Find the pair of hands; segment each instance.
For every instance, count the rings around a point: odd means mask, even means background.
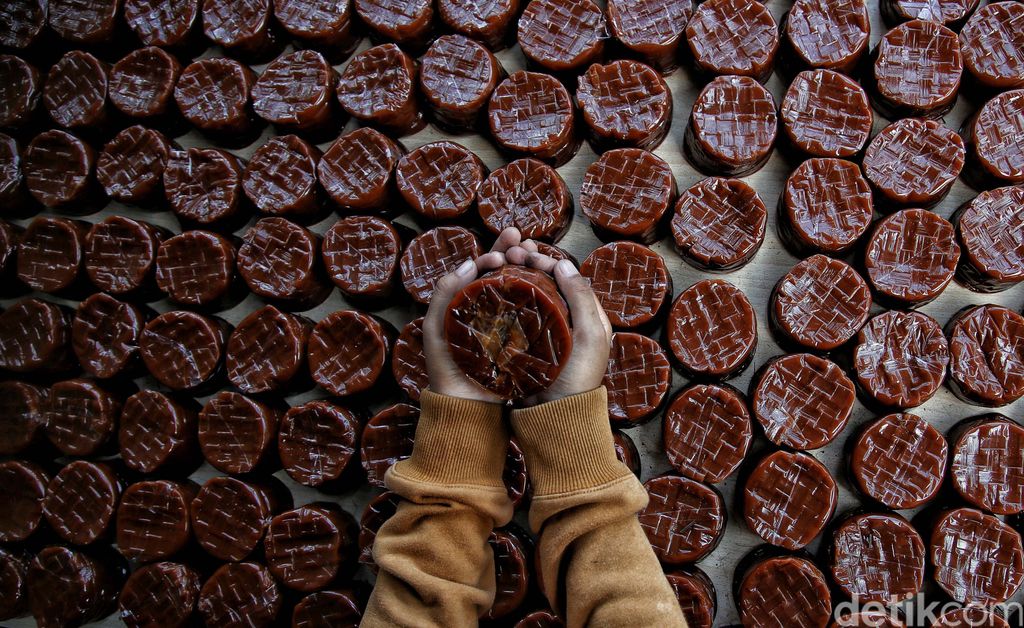
[[[531,240],[522,240],[520,232],[514,228],[507,228],[500,234],[491,251],[473,260],[466,261],[452,273],[442,278],[437,284],[423,324],[423,341],[430,390],[441,394],[491,403],[502,403],[501,399],[478,385],[464,375],[451,358],[444,333],[444,319],[448,305],[457,292],[477,278],[480,273],[496,269],[508,263],[522,265],[552,274],[569,308],[573,327],[573,347],[569,358],[557,380],[547,390],[522,401],[528,406],[552,401],[591,390],[601,385],[607,367],[612,329],[606,315],[587,281],[568,260],[559,261],[538,252],[538,246]]]

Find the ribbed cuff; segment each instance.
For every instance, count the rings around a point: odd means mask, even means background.
[[[608,414],[606,389],[602,386],[594,390],[529,408],[514,410],[511,416],[512,427],[523,449],[535,496],[553,495],[597,487],[628,474],[628,469],[616,458]]]
[[[425,390],[421,396],[421,413],[417,427],[412,456],[407,460],[399,463],[403,476],[428,482],[504,487],[502,477],[509,440],[508,430],[503,420],[503,405],[452,397]]]

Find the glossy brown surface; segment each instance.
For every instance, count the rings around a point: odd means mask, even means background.
[[[510,226],[519,229],[524,239],[537,239],[554,242],[559,240],[568,229],[572,219],[573,209],[572,196],[564,181],[554,168],[535,159],[526,158],[513,161],[495,170],[481,185],[477,197],[478,211],[486,227],[496,235]]]
[[[20,553],[0,549],[0,618],[10,619],[27,614],[27,603],[26,580],[28,564],[28,556]]]
[[[372,417],[365,425],[360,440],[360,461],[366,473],[368,482],[373,486],[385,488],[385,472],[397,462],[411,456],[415,434],[420,412],[418,407],[405,403],[398,403],[385,408]]]
[[[189,481],[179,482],[163,480],[137,482],[128,487],[122,495],[116,518],[116,542],[120,553],[133,562],[144,563],[168,558],[182,551],[191,539],[190,507],[199,487]]]
[[[71,314],[56,304],[30,297],[15,303],[0,313],[0,367],[16,373],[39,371],[57,371],[68,367],[70,360]]]
[[[280,506],[271,491],[264,485],[244,482],[235,478],[215,477],[207,481],[200,489],[192,502],[190,511],[192,528],[196,539],[202,548],[211,555],[225,561],[241,561],[254,550],[260,542],[272,518]]]
[[[649,502],[638,514],[640,525],[646,534],[655,553],[662,562],[669,564],[679,564],[699,561],[713,551],[720,541],[726,525],[726,510],[722,496],[718,491],[702,483],[678,476],[661,476],[649,480],[643,484],[649,495]]]
[[[138,342],[145,324],[145,314],[139,307],[118,300],[104,293],[97,293],[81,302],[72,323],[72,347],[79,362],[86,374],[99,378],[109,378],[124,374],[131,374],[138,365]]]
[[[800,450],[818,449],[833,441],[842,431],[851,415],[856,395],[854,385],[835,362],[810,354],[798,353],[774,359],[760,371],[755,381],[751,401],[753,414],[769,440],[778,445]]]
[[[324,128],[331,123],[334,91],[337,74],[320,53],[312,50],[299,50],[279,57],[267,65],[253,86],[251,94],[255,113],[265,120],[278,126],[299,131],[310,131]]]
[[[115,609],[117,598],[124,576],[119,565],[100,558],[95,558],[84,552],[57,546],[49,546],[40,551],[30,563],[27,580],[30,609],[34,618],[39,626],[75,626],[99,620]]]
[[[370,216],[353,216],[340,219],[324,235],[322,245],[322,256],[329,278],[346,295],[358,297],[388,297],[397,278],[400,257],[402,253],[402,240],[399,233],[387,219]]]
[[[685,571],[668,572],[665,575],[678,601],[688,626],[692,628],[711,628],[717,612],[717,598],[715,588],[708,576],[697,567],[692,567]]]
[[[787,179],[779,213],[779,231],[784,241],[796,252],[803,254],[819,252],[829,255],[839,255],[851,250],[871,224],[873,213],[872,193],[869,183],[862,175],[858,165],[849,161],[827,158],[805,160]]]
[[[15,48],[26,48],[36,40],[46,23],[48,0],[11,0],[0,7],[0,23],[3,27],[0,31],[0,43]]]
[[[357,628],[361,620],[364,605],[354,591],[347,590],[333,590],[316,592],[308,595],[295,605],[292,617],[292,628]]]
[[[402,284],[414,300],[422,304],[429,304],[437,281],[454,270],[465,261],[479,257],[484,252],[476,236],[465,228],[453,226],[442,226],[427,231],[414,238],[402,254],[400,262]]]
[[[283,467],[295,481],[308,486],[320,486],[340,478],[357,456],[358,442],[361,429],[359,418],[347,408],[324,401],[312,401],[290,409],[282,420],[277,443]]]
[[[242,320],[231,334],[226,347],[226,366],[228,379],[240,390],[247,393],[262,393],[285,388],[291,380],[299,374],[304,365],[306,344],[313,324],[306,318],[282,312],[271,305],[252,312]]]
[[[426,360],[423,348],[423,317],[411,321],[404,326],[394,345],[391,364],[393,377],[398,385],[413,402],[418,402],[422,391],[427,387]]]
[[[881,113],[891,118],[913,116],[937,118],[949,111],[955,103],[960,83],[963,63],[957,34],[937,23],[915,19],[900,25],[885,33],[873,52],[873,63],[869,82],[873,90],[874,103]]]
[[[97,454],[114,434],[121,409],[121,401],[111,393],[90,380],[74,379],[55,383],[51,386],[45,412],[47,436],[52,444],[64,454],[70,456],[88,456]]]
[[[395,493],[386,491],[370,499],[361,515],[358,542],[360,550],[359,562],[369,567],[376,573],[377,568],[373,558],[372,552],[375,539],[380,528],[396,511],[401,498]]]
[[[43,504],[50,478],[42,468],[31,462],[14,460],[0,461],[0,494],[6,507],[0,511],[0,541],[7,543],[22,541],[29,538],[41,525],[43,518]]]
[[[281,217],[260,218],[243,236],[237,259],[238,272],[253,293],[265,298],[278,300],[304,309],[320,303],[329,291],[329,285],[323,276],[319,258],[320,236]]]
[[[926,20],[954,28],[963,23],[979,4],[979,0],[940,0],[936,2],[932,2],[925,0],[881,0],[880,5],[883,18],[888,22],[893,24],[909,20]]]
[[[463,288],[449,303],[445,317],[444,332],[452,358],[465,375],[484,388],[504,399],[522,398],[541,392],[557,379],[571,352],[572,341],[568,309],[551,277],[539,271],[521,266],[506,265]]]
[[[557,167],[569,161],[576,153],[579,148],[581,140],[576,130],[573,102],[566,88],[555,77],[545,74],[520,70],[511,74],[495,88],[488,104],[488,123],[491,135],[501,149],[515,156],[537,158]],[[548,0],[533,0],[534,5]]]
[[[308,358],[310,371],[315,382],[333,395],[343,396],[362,392],[371,389],[387,365],[394,340],[394,331],[389,325],[370,315],[353,310],[340,310],[327,315],[316,323],[308,342]]]
[[[255,471],[270,457],[281,416],[277,409],[266,404],[233,391],[224,390],[209,400],[198,415],[198,440],[204,456],[211,465],[224,472],[237,474]]]
[[[636,333],[619,332],[612,334],[608,365],[603,381],[608,393],[608,413],[612,421],[626,427],[646,422],[660,408],[671,385],[672,371],[668,358],[656,340]]]
[[[244,562],[224,564],[203,585],[197,607],[206,624],[230,628],[238,627],[259,628],[273,626],[282,606],[281,592],[273,577],[266,567],[257,563]]]
[[[755,312],[746,296],[736,287],[724,280],[702,280],[685,289],[674,301],[668,315],[667,336],[669,348],[685,374],[695,377],[718,379],[727,378],[737,373],[749,363],[757,344],[757,325]]]
[[[665,452],[671,465],[681,474],[694,480],[716,484],[722,482],[736,471],[744,459],[752,440],[752,422],[745,397],[739,391],[727,385],[696,384],[682,390],[673,397],[665,412],[662,428]]]
[[[833,579],[844,594],[864,603],[890,604],[894,601],[911,598],[920,592],[924,584],[926,552],[924,542],[909,522],[901,517],[887,514],[856,514],[843,520],[833,532],[830,545],[829,566]]]
[[[78,545],[87,545],[107,536],[114,523],[114,517],[121,493],[121,484],[111,467],[105,464],[79,460],[71,463],[61,469],[49,483],[43,503],[43,513],[51,529],[65,541]]]
[[[834,512],[838,498],[837,485],[824,465],[808,454],[777,451],[762,459],[751,472],[743,487],[742,502],[743,517],[749,529],[770,544],[791,550],[802,548],[818,536]]]
[[[850,158],[859,154],[867,143],[871,133],[873,115],[866,93],[854,80],[837,72],[819,69],[799,73],[790,84],[780,108],[782,127],[790,144],[800,152],[813,157],[837,157]]]
[[[27,227],[21,236],[18,247],[16,263],[17,276],[26,286],[39,291],[52,293],[69,289],[74,285],[80,274],[88,224],[83,222],[60,217],[46,216],[35,218]]]
[[[142,204],[158,199],[162,194],[163,174],[174,147],[166,137],[158,131],[140,126],[132,126],[119,133],[105,145],[96,162],[96,178],[109,197],[127,204]]]
[[[496,619],[508,616],[522,606],[530,591],[529,546],[512,528],[492,530],[488,542],[494,554],[496,593],[492,607],[483,615],[483,619]]]
[[[865,176],[875,190],[878,203],[884,209],[913,206],[928,208],[940,202],[950,191],[965,162],[965,150],[963,140],[953,131],[933,120],[902,119],[886,127],[871,141],[864,155],[863,168]]]
[[[697,69],[711,75],[738,75],[751,77],[764,83],[771,74],[774,61],[779,45],[779,34],[777,25],[769,10],[757,0],[710,0],[699,5],[687,25],[686,32],[687,43]]]
[[[929,302],[939,296],[953,278],[960,255],[960,249],[954,238],[954,228],[949,222],[930,211],[919,209],[906,209],[877,222],[867,244],[864,259],[867,277],[880,301],[903,307],[915,307]]]
[[[278,22],[289,35],[320,48],[334,56],[343,57],[348,55],[358,42],[361,35],[355,30],[353,20],[354,11],[351,2],[336,3],[329,0],[274,0],[274,14]]]
[[[828,69],[853,75],[860,61],[867,49],[871,30],[867,3],[863,0],[796,0],[787,14],[783,30],[787,45],[798,67]]]
[[[124,18],[128,25],[146,46],[173,46],[185,43],[192,33],[200,7],[200,0],[124,0]]]
[[[0,126],[9,128],[22,126],[29,121],[38,105],[41,93],[41,75],[35,67],[20,57],[0,54]]]
[[[565,624],[553,612],[544,610],[535,611],[526,615],[515,624],[514,628],[564,628]]]
[[[23,452],[38,441],[43,432],[45,405],[49,389],[24,382],[8,380],[0,383],[0,455],[13,455]]]
[[[810,627],[827,625],[832,613],[832,604],[828,586],[824,576],[815,564],[809,560],[798,556],[779,556],[758,560],[743,574],[737,587],[736,599],[741,619],[745,622],[758,625],[768,622],[777,625]]]
[[[84,239],[84,268],[88,277],[97,288],[109,293],[119,295],[138,291],[151,282],[155,271],[155,261],[160,244],[168,232],[151,224],[122,216],[111,216],[100,222],[94,224]]]
[[[205,149],[191,148],[185,151],[176,151],[172,153],[165,168],[163,180],[166,198],[177,217],[188,224],[197,224],[205,226],[216,226],[236,216],[242,210],[244,197],[242,185],[242,178],[244,165],[238,158],[224,150],[211,148]]]
[[[460,35],[446,35],[436,39],[420,61],[419,89],[435,121],[441,125],[456,130],[472,130],[482,120],[490,95],[504,75],[504,71],[499,62],[487,48],[470,38]],[[500,5],[499,1],[487,4]]]
[[[604,65],[593,63],[580,78],[576,92],[576,98],[593,144],[598,150],[621,147],[632,147],[654,150],[664,139],[670,126],[672,114],[672,96],[667,84],[655,70],[639,62],[628,60],[618,60]]]
[[[18,225],[13,224],[6,221],[0,220],[0,276],[11,277],[14,272],[18,242],[24,230]],[[0,190],[0,198],[4,195]]]
[[[49,0],[48,23],[51,29],[63,39],[78,44],[95,44],[108,41],[114,32],[120,2],[113,0],[96,0],[89,2],[82,2],[74,0]]]
[[[403,156],[397,165],[395,173],[397,188],[405,202],[417,213],[428,219],[442,221],[455,219],[469,211],[476,203],[477,194],[487,173],[486,165],[471,151],[458,143],[442,141],[423,145]]]
[[[796,265],[780,279],[773,290],[769,304],[769,313],[772,325],[787,340],[807,349],[830,352],[848,342],[867,321],[871,307],[871,297],[868,285],[855,269],[843,262],[821,255],[815,255]]]
[[[982,305],[967,308],[959,313],[947,326],[950,354],[950,386],[962,398],[972,403],[987,406],[1001,406],[1012,402],[1024,395],[1024,317],[1008,308],[992,305]]]
[[[22,143],[10,136],[0,133],[0,201],[12,210],[16,210],[31,202],[25,180],[24,165],[24,156],[22,150]]]
[[[491,50],[497,50],[505,46],[517,14],[523,3],[519,0],[438,0],[437,6],[439,18],[445,26],[455,32],[480,41]]]
[[[984,87],[1004,89],[1024,87],[1024,6],[1010,2],[994,2],[978,9],[961,30],[960,37],[964,68]]]
[[[36,201],[49,208],[69,208],[79,202],[89,200],[95,160],[95,154],[91,147],[72,134],[54,129],[39,134],[30,141],[23,155],[22,167],[28,191]]]
[[[349,115],[363,122],[380,128],[389,134],[399,136],[413,133],[421,129],[425,123],[417,98],[416,88],[418,68],[416,61],[394,44],[385,44],[368,49],[354,56],[339,77],[336,88],[338,102]]]
[[[609,150],[586,168],[579,195],[580,209],[598,234],[617,238],[634,239],[649,245],[659,238],[664,215],[674,205],[677,190],[675,178],[669,165],[651,152],[634,148]]]
[[[890,311],[873,317],[859,332],[854,357],[854,365],[859,385],[877,403],[887,407],[908,408],[920,405],[933,396],[942,383],[949,360],[948,346],[940,327],[930,316],[917,312],[902,312]]]
[[[254,151],[246,167],[243,176],[242,185],[247,197],[257,209],[265,214],[291,216],[306,218],[316,214],[322,206],[322,194],[317,182],[317,167],[322,155],[319,149],[294,135],[275,136]]]
[[[639,452],[632,438],[625,433],[617,429],[613,429],[612,434],[616,458],[621,462],[639,479],[641,475],[641,470],[642,464]]]
[[[684,260],[698,269],[725,271],[741,267],[755,255],[764,240],[767,222],[767,209],[755,190],[744,181],[714,177],[702,180],[680,194],[671,223],[671,229],[676,248]]]
[[[196,230],[184,232],[164,241],[158,250],[155,275],[157,285],[173,301],[192,306],[213,304],[226,295],[231,285],[235,272],[236,247],[229,239],[214,233]]]
[[[771,155],[777,132],[777,118],[775,102],[770,92],[750,77],[734,76],[723,76],[715,79],[703,89],[694,104],[686,131],[684,145],[686,157],[695,168],[708,175],[743,176],[759,170]]]
[[[264,544],[267,565],[271,573],[286,586],[292,589],[307,592],[321,589],[335,580],[355,564],[357,553],[356,541],[357,525],[352,516],[331,504],[315,503],[278,514],[270,523]]]
[[[100,61],[90,54],[82,51],[70,51],[52,66],[47,75],[42,97],[43,103],[52,119],[57,125],[70,128],[91,127],[103,124],[107,115],[107,101],[109,65]],[[51,7],[51,18],[54,11]]]
[[[609,27],[611,32],[624,47],[643,58],[645,62],[664,74],[668,74],[677,67],[679,47],[685,35],[685,29],[694,11],[693,0],[608,0],[606,7]]]
[[[173,55],[157,47],[148,47],[135,50],[118,61],[110,71],[108,86],[109,98],[112,105],[125,115],[141,118],[161,115],[173,110],[172,100],[174,88],[183,68]]]
[[[207,38],[235,54],[248,57],[264,57],[276,48],[276,34],[272,25],[272,0],[203,0],[202,11],[203,31]]]
[[[161,562],[139,568],[127,580],[119,598],[120,619],[130,628],[143,628],[157,625],[172,628],[185,628],[195,612],[201,586],[200,576],[191,568],[182,564],[167,562]]]
[[[514,509],[523,506],[527,506],[532,498],[532,489],[527,472],[524,452],[516,440],[512,437],[507,448],[505,465],[501,476]]]
[[[929,559],[934,569],[933,578],[953,600],[968,604],[989,605],[999,603],[1010,597],[1019,587],[1024,576],[1024,552],[1021,537],[1015,530],[995,517],[970,508],[961,508],[945,513],[936,523],[930,538]]]
[[[147,323],[139,343],[142,358],[151,375],[163,384],[174,390],[194,389],[210,381],[222,368],[225,343],[230,330],[222,320],[186,311],[171,311],[157,317]]]
[[[672,295],[672,279],[664,260],[657,252],[643,245],[627,241],[617,241],[594,249],[580,266],[580,273],[590,281],[591,287],[610,322],[615,327],[634,328],[650,323],[664,308]]]
[[[1017,423],[1000,414],[990,414],[958,426],[951,437],[951,450],[950,473],[953,485],[961,497],[972,505],[998,515],[1016,514],[1024,510],[1024,429]]]
[[[423,44],[431,34],[434,11],[432,2],[426,0],[355,0],[354,4],[357,14],[372,32],[384,39],[392,40],[415,48]]]
[[[249,67],[231,59],[216,57],[197,61],[184,68],[176,84],[174,95],[178,108],[186,120],[201,131],[229,136],[247,133],[252,128],[253,115],[250,95],[257,77]]]
[[[527,60],[549,72],[564,72],[581,70],[593,62],[599,61],[604,51],[604,43],[608,36],[604,13],[599,5],[591,0],[530,0],[519,19],[517,30],[517,40]]]
[[[967,148],[967,163],[964,177],[975,187],[980,189],[1024,183],[1024,149],[1016,140],[1024,131],[1024,90],[1014,90],[1000,94],[989,101],[970,119],[966,122],[962,131]],[[1024,11],[1022,11],[1021,23],[1024,23]]]
[[[919,416],[907,412],[884,416],[864,426],[851,445],[848,461],[850,477],[858,491],[870,499],[892,509],[909,509],[925,504],[936,496],[942,484],[947,466],[948,446],[944,437],[937,429]]]
[[[125,399],[119,422],[118,436],[121,458],[126,466],[141,473],[151,473],[162,468],[189,461],[196,445],[197,414],[191,405],[187,405],[158,391],[143,390]]]
[[[404,151],[397,143],[374,129],[362,127],[345,134],[338,138],[324,154],[317,168],[319,181],[331,199],[339,208],[348,212],[366,213],[390,209],[389,204],[395,198],[393,176],[395,168]]]
[[[983,292],[998,292],[1009,288],[1024,279],[1024,231],[1021,227],[1024,223],[1024,187],[1004,187],[982,193],[962,206],[953,216],[957,239],[961,246],[961,263],[957,271],[957,279],[973,290]]]

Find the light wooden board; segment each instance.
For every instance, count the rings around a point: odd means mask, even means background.
[[[770,209],[768,234],[762,247],[748,266],[720,276],[735,284],[748,296],[758,315],[759,342],[752,367],[730,382],[745,392],[755,369],[783,351],[774,341],[767,324],[768,299],[772,287],[798,260],[783,247],[777,235],[775,208],[785,180],[795,165],[776,153],[762,170],[746,178]],[[760,539],[746,528],[735,506],[736,476],[719,485],[729,509],[729,523],[721,545],[699,565],[712,579],[717,589],[719,607],[716,626],[739,623],[731,592],[734,566],[749,550],[760,544]],[[703,178],[684,158],[682,148],[683,134],[692,104],[702,84],[684,67],[667,78],[674,97],[673,121],[667,140],[654,152],[671,165],[681,191]],[[1019,310],[1024,300],[1024,285],[992,296],[973,293],[954,283],[935,301],[920,309],[944,325],[956,311],[969,304],[996,303]],[[848,427],[830,446],[811,453],[825,464],[839,482],[839,513],[858,505],[842,462],[843,445],[859,427],[874,416],[858,402]],[[935,397],[914,411],[944,432],[961,419],[984,412],[982,408],[962,403],[944,386]],[[643,481],[671,470],[662,448],[660,415],[656,420],[628,431],[640,450],[643,463]],[[492,170],[505,163],[488,139],[475,135],[451,136],[429,127],[400,141],[409,149],[440,139],[452,139],[474,150]],[[368,498],[377,492],[366,487],[342,496],[328,496],[292,482],[282,470],[275,474],[292,490],[296,506],[318,500],[334,500],[358,518]],[[710,274],[690,267],[675,253],[668,237],[652,247],[665,258],[677,293]],[[600,244],[577,207],[573,225],[559,245],[581,260]],[[170,212],[154,212],[113,203],[101,211],[84,219],[94,223],[111,214],[127,215],[178,231],[182,230]],[[585,168],[597,158],[586,144],[574,158],[559,170],[576,199]],[[948,198],[934,210],[947,219],[960,204],[972,198],[975,192],[958,181]],[[407,302],[378,312],[399,328],[421,312]],[[237,306],[219,314],[234,325],[263,303],[251,294]],[[350,307],[336,290],[324,303],[304,314],[317,321],[331,311]],[[951,128],[958,131],[963,120],[979,105],[963,98],[944,121]],[[517,46],[496,55],[509,72],[522,68],[525,62]],[[270,127],[251,146],[231,151],[245,159],[274,133]],[[872,3],[872,46],[884,32],[876,3]],[[184,147],[210,145],[209,141],[194,132],[176,139]],[[290,406],[326,396],[321,390],[286,398]],[[779,103],[787,86],[777,74],[767,84]],[[773,0],[767,4],[778,21],[791,4],[786,0]],[[199,483],[220,473],[205,464],[192,478]],[[1020,421],[1024,402],[1017,402],[1000,411]],[[310,228],[323,234],[338,218],[333,214]],[[688,381],[675,372],[672,392],[684,387]],[[368,410],[375,411],[396,400],[378,398]],[[161,301],[152,305],[160,312],[176,309],[171,302]],[[8,622],[14,628],[33,625],[31,618]],[[113,615],[95,625],[114,626],[122,624]],[[157,387],[149,378],[138,381],[140,387]],[[753,449],[762,450],[768,443],[760,436]],[[876,116],[876,132],[888,122]],[[373,579],[366,569],[361,569],[362,578]],[[1013,600],[1024,601],[1024,593],[1018,592]],[[525,513],[518,513],[517,519],[525,525]],[[202,56],[217,56],[216,50],[209,50]],[[407,215],[398,221],[414,225]],[[816,552],[820,539],[808,548]],[[366,40],[359,49],[370,47]]]

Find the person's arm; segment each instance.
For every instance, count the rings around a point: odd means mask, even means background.
[[[529,242],[506,252],[510,263],[525,263],[553,273],[570,308],[574,331],[573,351],[558,380],[527,407],[512,412],[511,423],[523,449],[534,492],[529,518],[532,530],[539,535],[538,555],[545,597],[568,626],[637,626],[686,627],[680,606],[635,515],[647,504],[648,496],[640,482],[615,456],[605,389],[601,385],[608,358],[611,328],[588,283],[570,262],[558,262],[537,254]]]
[[[504,264],[504,250],[520,241],[518,231],[502,234],[491,253],[465,264],[439,282],[424,321],[424,344],[429,384],[421,398],[421,411],[411,457],[389,469],[384,479],[388,487],[402,498],[394,515],[379,529],[372,551],[379,573],[362,620],[361,626],[473,626],[492,605],[496,587],[494,557],[487,540],[492,529],[507,524],[514,512],[502,478],[509,436],[504,420],[501,400],[469,381],[452,362],[443,338],[443,316],[450,299],[481,272]]]

